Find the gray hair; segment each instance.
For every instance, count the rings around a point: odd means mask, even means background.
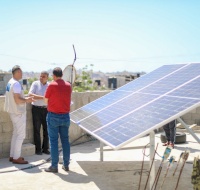
[[[49,76],[49,73],[46,71],[42,71],[41,74],[45,74],[45,75]]]
[[[19,65],[15,65],[12,69],[12,74],[16,73],[15,72],[15,71],[20,70],[21,70],[20,66]]]

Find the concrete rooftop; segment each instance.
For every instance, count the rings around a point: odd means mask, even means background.
[[[70,171],[66,172],[61,169],[62,165],[59,163],[59,171],[57,174],[47,173],[43,169],[50,166],[50,162],[45,163],[45,160],[49,158],[49,156],[44,154],[40,156],[35,155],[24,158],[31,163],[27,165],[19,165],[11,163],[7,159],[0,159],[0,190],[67,190],[65,189],[75,190],[137,190],[138,188],[141,167],[143,156],[143,152],[142,154],[143,147],[149,143],[149,136],[145,136],[145,137],[138,139],[117,151],[113,151],[110,147],[104,145],[104,162],[100,162],[99,141],[92,141],[71,147],[71,156]],[[195,156],[200,155],[200,147],[199,145],[190,134],[187,133],[187,142],[183,144],[177,144],[170,155],[176,156],[176,160],[178,160],[180,153],[187,148],[191,151],[187,162],[185,165],[179,184],[179,190],[192,190],[193,186],[191,183],[192,163]],[[166,180],[162,189],[165,190],[171,190],[175,188],[182,162],[179,166],[176,175],[171,177],[177,163],[175,163],[170,169]],[[143,190],[145,185],[149,168],[149,158],[145,156],[145,160],[141,188]],[[160,140],[160,134],[156,134],[155,141],[159,143],[158,150],[157,149],[158,154],[162,155],[165,149]],[[157,188],[158,190],[159,188],[166,170],[167,164],[165,162]],[[161,159],[157,154],[155,158],[156,173]],[[28,169],[12,172],[15,170],[33,166],[41,163],[42,165]],[[147,147],[146,154],[150,151]],[[196,135],[200,138],[200,134]]]

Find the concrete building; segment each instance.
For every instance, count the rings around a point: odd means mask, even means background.
[[[135,74],[137,75],[116,75],[108,77],[108,86],[106,86],[110,89],[115,89],[120,87],[139,77],[140,77],[140,74]]]
[[[6,91],[6,86],[8,82],[12,77],[12,74],[11,73],[3,72],[4,73],[0,73],[0,95],[4,95]]]

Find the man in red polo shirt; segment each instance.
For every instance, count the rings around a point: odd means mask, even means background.
[[[45,102],[48,104],[47,109],[48,109],[47,120],[48,131],[50,142],[51,161],[51,165],[50,167],[45,169],[46,172],[50,172],[57,173],[58,171],[59,152],[58,149],[58,140],[59,134],[61,140],[63,152],[63,167],[62,167],[65,171],[69,171],[70,150],[70,146],[68,136],[68,131],[70,124],[70,115],[69,117],[71,98],[71,92],[72,92],[70,83],[66,82],[62,79],[62,75],[63,75],[61,68],[57,67],[53,69],[53,79],[54,81],[50,83],[46,91],[45,98]]]

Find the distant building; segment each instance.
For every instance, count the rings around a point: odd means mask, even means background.
[[[97,85],[97,86],[101,86],[101,79],[96,79],[95,82]]]
[[[3,72],[4,73],[0,73],[0,95],[4,95],[6,91],[6,86],[8,82],[12,77],[12,74],[11,73]]]
[[[122,86],[135,79],[139,77],[140,77],[140,73],[138,73],[134,75],[117,75],[108,77],[108,87],[109,89],[113,89],[113,90]]]

